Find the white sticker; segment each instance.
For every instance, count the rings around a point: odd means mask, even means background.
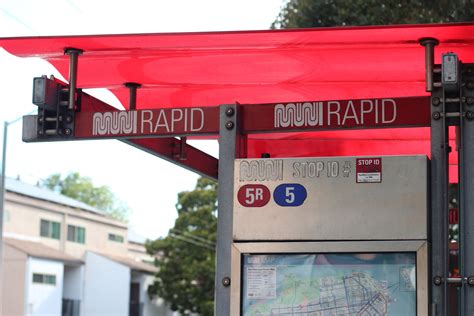
[[[376,183],[380,183],[381,181],[381,173],[379,172],[375,172],[377,173],[357,173],[357,182],[360,183],[372,183],[372,182]]]
[[[264,267],[247,267],[247,299],[276,299],[276,266],[266,266]]]

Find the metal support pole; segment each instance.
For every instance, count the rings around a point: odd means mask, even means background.
[[[141,85],[137,83],[130,82],[126,82],[125,85],[129,90],[129,110],[136,110],[136,109],[137,89],[141,87]]]
[[[2,276],[3,270],[3,264],[2,266],[3,258],[3,222],[5,209],[5,194],[6,188],[5,190],[6,168],[6,159],[8,130],[9,122],[5,121],[4,124],[3,138],[2,153],[2,158],[0,184],[0,281]]]
[[[446,106],[444,89],[440,88],[434,88],[431,81],[429,88],[432,89],[431,106],[431,215],[431,230],[430,234],[431,250],[431,305],[432,309],[431,314],[435,316],[448,316],[447,297],[448,255],[448,211],[449,207],[448,190],[448,154],[450,150],[449,146],[448,129],[446,121]],[[433,80],[433,73],[431,73],[431,80]],[[427,71],[434,68],[431,66]],[[427,57],[432,55],[427,53]]]
[[[220,124],[219,147],[219,177],[218,200],[217,252],[215,288],[215,316],[230,316],[231,278],[231,249],[233,238],[233,223],[234,173],[234,160],[240,156],[239,149],[239,114],[237,105],[222,105],[220,108]]]
[[[461,149],[459,155],[459,163],[460,177],[459,182],[460,204],[460,240],[461,258],[460,273],[467,281],[462,289],[461,300],[461,315],[469,316],[474,315],[474,212],[474,114],[474,64],[466,65],[463,65],[464,71],[462,75],[463,86],[461,90],[461,109],[462,113],[460,126],[461,132]]]
[[[6,189],[5,187],[6,173],[5,175],[6,169],[6,154],[7,148],[8,130],[9,122],[5,121],[4,124],[3,142],[2,149],[2,161],[1,165],[0,186],[0,284],[3,285],[3,272],[4,274],[3,267],[3,246],[4,242],[3,235],[4,215],[5,209],[5,193]],[[2,285],[0,288],[0,312],[3,312],[3,291],[5,290]]]
[[[69,48],[65,50],[65,54],[66,54],[70,56],[69,70],[69,88],[68,105],[68,109],[70,110],[74,110],[75,103],[75,99],[77,84],[77,77],[78,61],[78,57],[83,51],[78,49],[70,48]]]
[[[432,38],[423,38],[419,40],[420,44],[425,47],[425,57],[426,79],[426,91],[431,92],[433,87],[433,80],[434,58],[434,47],[438,45],[439,43],[440,42],[436,39]]]

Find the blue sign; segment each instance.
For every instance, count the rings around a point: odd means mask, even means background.
[[[278,205],[288,207],[292,207],[301,206],[305,200],[307,196],[307,191],[303,186],[299,184],[294,183],[292,184],[282,184],[277,187],[274,192],[273,195],[275,201]]]

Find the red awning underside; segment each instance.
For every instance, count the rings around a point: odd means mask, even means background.
[[[37,56],[46,59],[67,78],[69,58],[63,54],[65,48],[71,47],[85,50],[79,59],[78,86],[82,88],[108,87],[127,108],[128,90],[122,85],[126,82],[137,82],[144,86],[138,91],[137,108],[151,108],[205,106],[233,103],[251,104],[319,100],[415,96],[426,95],[424,81],[424,49],[417,41],[424,37],[435,37],[441,42],[435,51],[435,62],[440,63],[441,53],[454,51],[464,63],[474,63],[474,24],[466,24],[304,29],[297,30],[200,33],[77,36],[14,38],[0,39],[0,45],[12,54],[23,57]],[[355,131],[251,136],[248,145],[248,157],[254,157],[265,151],[277,156],[379,155],[386,154],[429,154],[429,138],[428,129],[412,129],[400,130]]]

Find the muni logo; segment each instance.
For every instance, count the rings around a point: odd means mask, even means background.
[[[323,121],[323,102],[306,102],[302,103],[277,104],[274,109],[274,117],[275,127],[292,127],[311,126],[322,125]]]
[[[135,134],[137,131],[137,111],[114,111],[112,112],[98,112],[93,115],[93,135],[106,135],[129,134]]]
[[[264,159],[260,160],[244,160],[240,162],[240,181],[271,181],[282,180],[283,176],[283,160]]]

